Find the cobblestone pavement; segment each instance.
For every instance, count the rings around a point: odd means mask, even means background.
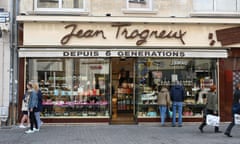
[[[0,144],[240,144],[240,126],[235,126],[232,131],[233,138],[226,137],[223,133],[214,133],[214,128],[210,126],[205,127],[204,133],[200,133],[198,129],[198,123],[193,124],[184,124],[183,127],[169,127],[171,126],[162,127],[158,124],[149,124],[127,125],[119,125],[97,124],[71,125],[46,125],[42,126],[40,132],[36,132],[32,134],[24,134],[25,129],[21,129],[16,126],[6,127],[0,128]],[[220,130],[224,131],[227,125],[228,124],[223,124],[220,126]]]

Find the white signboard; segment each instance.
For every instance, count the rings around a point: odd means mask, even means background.
[[[19,57],[152,57],[173,58],[173,57],[180,58],[227,58],[227,50],[219,50],[213,49],[215,50],[199,49],[145,49],[147,50],[139,49],[141,50],[133,49],[98,49],[43,49],[25,48],[21,48],[19,51]]]

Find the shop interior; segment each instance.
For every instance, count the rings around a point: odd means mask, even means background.
[[[114,89],[112,92],[112,116],[111,123],[114,124],[131,124],[135,123],[134,116],[134,90],[133,92],[134,84],[134,58],[113,58],[111,59],[112,65],[112,88]]]

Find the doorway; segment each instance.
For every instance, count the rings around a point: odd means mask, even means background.
[[[134,92],[134,58],[113,58],[111,59],[112,63],[112,85],[113,89],[112,94],[112,113],[111,124],[135,124],[134,111],[135,107],[134,106],[134,97],[135,99]]]

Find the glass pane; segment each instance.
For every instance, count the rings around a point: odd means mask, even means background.
[[[47,117],[50,116],[109,116],[108,106],[109,102],[110,93],[109,82],[109,64],[108,60],[102,59],[29,59],[27,67],[27,82],[32,80],[38,82],[43,95],[43,103],[44,109],[41,115]]]
[[[236,0],[216,0],[216,11],[219,12],[236,12],[236,6],[237,8]]]
[[[214,0],[193,0],[193,10],[196,12],[202,12],[206,11],[209,12],[213,12],[214,4]]]
[[[200,116],[202,115],[205,102],[205,94],[208,92],[211,85],[216,82],[216,59],[155,59],[147,58],[149,59],[139,59],[137,65],[138,71],[136,74],[136,93],[138,105],[138,117],[146,117],[159,116],[158,101],[158,97],[157,92],[159,92],[163,86],[169,90],[173,86],[175,81],[177,81],[184,87],[186,95],[185,97],[183,111],[183,116]]]
[[[240,10],[240,0],[237,0],[237,12],[239,12]]]
[[[37,0],[37,8],[59,8],[59,4],[58,0]]]
[[[82,10],[83,6],[83,0],[63,0],[63,8],[81,8]]]
[[[151,0],[129,0],[128,3],[128,8],[133,9],[147,9],[151,8],[150,3]]]

